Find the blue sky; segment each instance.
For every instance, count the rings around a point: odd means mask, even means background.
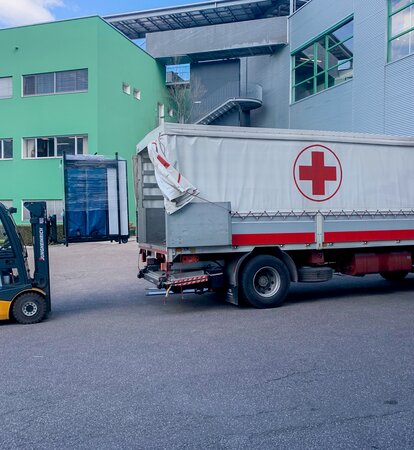
[[[56,18],[64,18],[95,14],[104,15],[127,12],[159,8],[167,6],[179,5],[193,3],[201,0],[150,0],[137,0],[133,1],[129,0],[88,0],[84,1],[80,0],[65,0],[66,8],[62,7],[56,8],[52,11],[55,13]],[[76,9],[76,15],[74,13]]]
[[[93,0],[0,0],[0,28],[11,27],[16,26],[62,19],[92,15],[109,15],[119,13],[137,11],[158,8],[169,6],[194,3],[200,2],[202,0]]]

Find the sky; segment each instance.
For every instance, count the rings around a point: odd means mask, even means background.
[[[0,28],[4,28],[63,19],[93,15],[100,15],[102,16],[120,13],[160,8],[168,6],[187,4],[200,2],[202,0],[0,0]]]

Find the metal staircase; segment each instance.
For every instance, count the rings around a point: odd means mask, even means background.
[[[247,84],[244,88],[240,87],[239,83],[229,83],[207,97],[195,102],[192,118],[192,123],[206,125],[212,123],[217,119],[237,108],[245,113],[262,106],[262,87],[257,84]]]

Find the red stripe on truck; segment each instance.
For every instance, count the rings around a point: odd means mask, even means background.
[[[370,230],[366,231],[357,231],[325,232],[324,237],[324,241],[329,243],[334,242],[355,242],[378,241],[401,240],[414,240],[414,230]]]
[[[277,233],[255,234],[233,234],[232,239],[232,245],[235,246],[260,245],[269,245],[292,244],[310,244],[316,242],[314,233],[310,232],[308,233]]]
[[[165,168],[169,168],[170,164],[163,158],[161,157],[163,156],[157,155],[157,158]]]

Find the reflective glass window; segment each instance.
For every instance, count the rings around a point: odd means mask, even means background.
[[[414,0],[389,0],[389,25],[388,48],[388,60],[389,62],[397,60],[414,53]]]
[[[296,51],[292,54],[293,60],[293,72],[292,76],[293,92],[293,101],[297,101],[351,79],[353,75],[353,19],[351,18],[318,37],[315,41],[303,48]]]

